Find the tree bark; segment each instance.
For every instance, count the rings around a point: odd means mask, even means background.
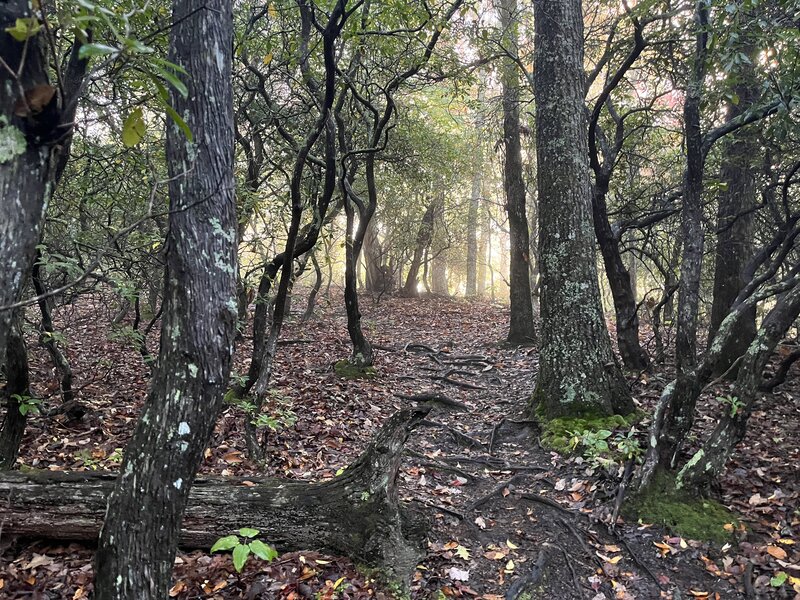
[[[753,165],[759,149],[755,133],[748,129],[738,131],[728,140],[723,151],[720,172],[720,181],[725,187],[719,195],[713,295],[708,343],[711,343],[719,326],[726,316],[745,283],[741,277],[753,254],[753,213],[749,212],[756,203],[756,178]],[[739,330],[730,339],[729,344],[723,351],[714,373],[720,375],[728,371],[736,359],[744,355],[756,334],[756,313],[755,308],[741,322]],[[743,74],[744,80],[733,89],[739,101],[728,105],[728,120],[738,117],[757,99],[759,90],[752,63]],[[735,378],[735,368],[730,374]]]
[[[735,447],[743,440],[747,430],[747,422],[759,398],[763,371],[775,348],[800,313],[800,285],[779,297],[776,304],[764,320],[740,363],[731,406],[725,405],[725,411],[714,430],[702,447],[687,463],[677,476],[677,485],[691,488],[696,491],[703,490],[721,474]],[[742,320],[749,319],[749,314],[743,314]],[[738,332],[733,332],[730,337],[738,337]]]
[[[512,57],[503,58],[501,77],[503,90],[503,129],[505,153],[504,172],[504,185],[506,206],[509,222],[510,246],[510,323],[507,342],[515,344],[535,342],[535,335],[530,280],[529,232],[526,211],[526,194],[523,172],[520,133],[520,111],[519,106],[520,86],[518,66]],[[505,51],[516,57],[518,50],[517,0],[502,0],[499,9]]]
[[[13,467],[18,456],[20,444],[26,427],[27,416],[21,413],[19,398],[24,398],[30,394],[30,386],[27,349],[21,328],[23,309],[17,309],[6,336],[6,349],[5,376],[6,382],[2,395],[7,410],[0,428],[0,471],[8,470]]]
[[[482,190],[484,161],[482,140],[484,123],[483,113],[478,112],[475,121],[475,153],[473,163],[473,169],[470,200],[467,218],[467,262],[466,267],[467,273],[465,294],[468,298],[478,295],[477,277],[478,273],[478,255],[479,245],[478,238],[480,203]],[[485,102],[485,75],[482,75],[480,81],[477,100],[480,106]]]
[[[540,99],[536,106],[537,161],[539,214],[539,258],[541,266],[541,343],[539,372],[531,404],[549,417],[586,414],[630,413],[634,407],[629,391],[613,356],[610,339],[602,313],[592,227],[588,156],[587,128],[583,88],[583,21],[580,0],[539,0],[535,5],[535,96]]]
[[[399,578],[408,580],[421,554],[420,549],[407,539],[409,528],[398,501],[396,482],[404,445],[410,432],[428,413],[429,408],[401,410],[388,420],[362,455],[339,476],[319,484],[277,479],[200,477],[193,483],[178,535],[180,546],[191,548],[208,548],[219,538],[246,526],[259,529],[264,540],[283,551],[318,549],[349,556],[354,560],[389,570]],[[40,538],[74,540],[95,540],[100,529],[109,495],[114,485],[114,475],[98,473],[11,473],[0,475],[0,498],[3,502],[3,533]]]
[[[95,560],[95,599],[100,600],[144,600],[165,598],[170,584],[175,550],[189,491],[221,408],[231,365],[236,319],[237,224],[233,174],[234,134],[231,75],[233,35],[232,4],[223,0],[176,0],[173,6],[173,23],[170,33],[170,60],[186,70],[187,98],[173,92],[171,100],[177,113],[184,115],[195,139],[191,143],[173,121],[167,125],[167,157],[169,172],[170,212],[160,353],[148,398],[124,457],[121,472],[108,499],[108,509]]]
[[[433,236],[434,219],[436,212],[436,206],[438,202],[438,196],[435,196],[429,204],[421,220],[419,228],[417,233],[416,242],[412,259],[403,289],[403,296],[415,297],[418,296],[419,270],[422,263],[424,251],[431,243]]]

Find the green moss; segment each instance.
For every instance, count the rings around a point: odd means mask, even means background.
[[[334,363],[334,371],[341,377],[347,379],[371,379],[377,376],[377,369],[373,366],[361,366],[352,364],[349,360],[343,359]]]
[[[662,525],[673,533],[689,539],[724,543],[732,540],[732,532],[738,526],[738,520],[735,514],[714,500],[694,496],[684,490],[676,488],[674,478],[670,475],[660,473],[646,491],[630,498],[626,504],[623,513],[628,519],[638,519],[644,522]],[[730,530],[731,523],[734,527],[730,532],[725,529],[726,524]]]
[[[410,600],[410,593],[407,586],[395,578],[384,569],[366,566],[362,564],[357,564],[356,569],[363,574],[367,581],[373,581],[388,594],[388,597],[398,600]]]
[[[644,416],[644,412],[638,411],[625,416],[619,415],[606,416],[586,415],[578,417],[564,417],[548,420],[543,419],[541,413],[537,410],[537,417],[541,424],[542,431],[541,442],[544,447],[552,449],[562,453],[569,453],[574,450],[573,433],[586,431],[593,432],[604,430],[612,431],[619,430],[628,430]]]

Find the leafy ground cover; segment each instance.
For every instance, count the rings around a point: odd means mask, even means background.
[[[268,426],[272,428],[267,464],[260,468],[247,459],[242,432],[242,407],[229,404],[220,418],[201,472],[228,475],[268,475],[307,480],[331,478],[357,456],[383,421],[417,393],[443,395],[454,402],[437,405],[409,442],[399,483],[401,501],[430,518],[424,533],[425,555],[414,574],[409,594],[414,598],[516,598],[526,582],[535,580],[534,598],[800,598],[800,486],[796,466],[800,458],[800,393],[796,376],[765,398],[752,420],[748,437],[728,467],[715,500],[737,516],[724,526],[727,541],[712,543],[681,536],[657,525],[619,518],[613,531],[609,528],[625,459],[642,439],[649,419],[619,430],[577,431],[567,440],[576,451],[563,456],[541,443],[541,430],[525,415],[537,365],[536,349],[503,344],[508,314],[503,307],[484,302],[431,298],[415,299],[383,297],[379,302],[364,301],[364,329],[378,347],[375,377],[351,379],[336,374],[334,363],[348,356],[350,348],[342,310],[323,305],[310,322],[290,321],[280,345]],[[110,309],[99,295],[57,313],[82,403],[90,409],[80,422],[68,422],[65,415],[43,416],[58,403],[56,379],[47,355],[29,336],[35,393],[43,398],[42,415],[31,419],[20,461],[22,468],[61,470],[116,469],[146,393],[148,370],[123,330],[107,328],[102,313]],[[269,564],[251,556],[241,573],[235,571],[230,553],[180,552],[176,561],[172,598],[395,598],[404,592],[381,576],[345,559],[309,551],[283,554]],[[91,547],[40,540],[16,540],[0,535],[0,598],[85,598],[91,594]],[[670,377],[669,362],[649,374],[631,373],[629,380],[641,409],[647,412]],[[702,395],[697,440],[709,431],[728,391],[721,382]],[[237,351],[236,371],[247,371],[247,335]]]

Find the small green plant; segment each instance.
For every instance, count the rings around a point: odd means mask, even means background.
[[[34,415],[39,415],[40,411],[41,399],[32,397],[27,395],[14,394],[10,397],[18,403],[19,407],[19,411],[23,416]]]
[[[75,459],[81,461],[84,467],[91,470],[98,470],[102,466],[101,461],[95,457],[89,449],[85,448],[74,453]]]
[[[627,434],[618,433],[614,438],[614,445],[618,453],[626,460],[638,460],[641,456],[643,452],[642,448],[635,436],[636,432],[635,428],[631,428]]]
[[[729,407],[729,414],[731,418],[735,417],[740,411],[744,407],[744,403],[736,396],[729,395],[727,396],[721,396],[717,397],[718,401]]]
[[[251,553],[263,560],[270,562],[279,556],[274,548],[255,538],[260,534],[259,530],[250,528],[242,528],[238,530],[239,535],[228,535],[217,540],[211,548],[210,553],[221,551],[232,551],[233,563],[234,567],[237,572],[241,572]]]
[[[297,415],[289,407],[291,399],[283,395],[277,390],[268,390],[269,399],[265,404],[266,412],[258,412],[258,407],[248,398],[237,398],[231,389],[225,396],[225,401],[241,410],[251,419],[251,423],[259,429],[267,428],[274,432],[293,426],[297,420]]]
[[[114,464],[120,464],[123,459],[123,449],[118,447],[117,446],[107,458],[107,461]]]

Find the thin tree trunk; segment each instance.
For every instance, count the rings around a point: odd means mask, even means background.
[[[725,406],[725,411],[709,438],[679,473],[677,480],[678,485],[692,488],[697,491],[704,489],[721,474],[735,447],[743,440],[747,430],[747,423],[760,395],[760,388],[763,381],[762,373],[776,346],[800,314],[800,285],[778,298],[777,303],[764,320],[742,360],[730,404]],[[744,313],[741,320],[749,319],[749,314]],[[730,337],[738,337],[738,331],[734,331]],[[739,330],[740,324],[734,330]]]
[[[520,114],[519,103],[520,87],[518,67],[512,58],[504,58],[501,75],[503,91],[503,124],[505,155],[504,172],[504,183],[506,207],[509,221],[510,245],[510,323],[507,341],[514,344],[534,342],[535,337],[530,280],[529,232],[526,214],[526,194],[523,173],[520,134]],[[518,48],[518,20],[516,0],[502,0],[499,9],[505,50],[516,56]]]
[[[541,324],[542,329],[539,372],[531,403],[549,418],[567,415],[629,413],[634,407],[625,381],[614,359],[601,305],[592,226],[586,119],[583,88],[583,20],[580,0],[542,0],[535,4],[535,97],[548,100],[536,104],[537,167],[539,214],[539,257],[541,265]]]
[[[231,74],[233,37],[232,4],[223,0],[176,0],[173,6],[173,23],[170,33],[170,60],[186,70],[187,98],[174,93],[171,100],[176,111],[185,116],[195,141],[191,144],[174,122],[167,127],[167,161],[170,178],[170,223],[167,244],[161,350],[147,402],[125,454],[120,474],[108,500],[108,510],[95,559],[95,599],[100,600],[159,600],[167,596],[181,524],[190,489],[221,407],[231,365],[236,319],[237,223],[233,173],[234,135]]]
[[[403,289],[403,296],[415,297],[418,296],[418,283],[419,270],[422,265],[424,251],[430,246],[433,235],[433,227],[438,197],[434,197],[429,204],[423,216],[417,233],[416,242],[412,259]]]
[[[483,154],[483,145],[482,141],[484,121],[482,112],[478,112],[475,121],[475,153],[473,163],[472,185],[467,220],[467,274],[465,295],[469,298],[478,294],[477,278],[478,274],[478,252],[479,248],[478,235],[481,193],[482,189],[484,161]],[[478,103],[481,107],[485,100],[485,75],[482,75],[478,92]]]
[[[316,253],[312,253],[310,258],[314,268],[315,278],[314,283],[308,297],[305,311],[301,318],[302,323],[311,319],[314,313],[315,304],[317,296],[321,288],[323,277],[319,263],[316,257]]]

